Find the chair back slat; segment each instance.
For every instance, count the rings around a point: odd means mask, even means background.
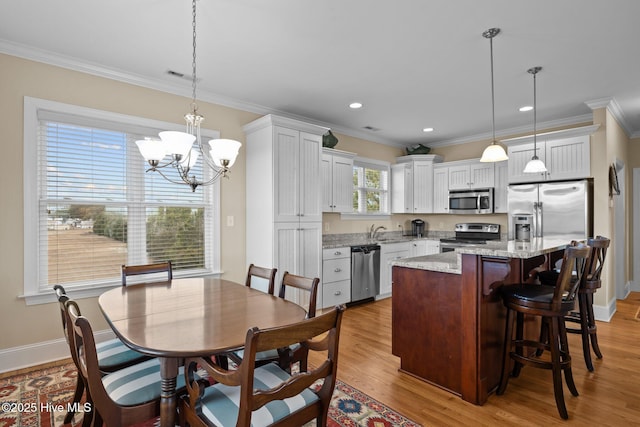
[[[121,278],[123,287],[127,285],[127,279],[129,276],[150,275],[161,273],[166,273],[165,280],[170,281],[172,280],[172,265],[171,261],[140,265],[121,265]]]
[[[587,244],[592,247],[591,263],[586,280],[588,282],[599,282],[600,280],[601,274],[606,256],[607,250],[610,244],[610,239],[602,236],[598,236],[594,238],[588,239]]]
[[[267,293],[274,295],[275,283],[275,279],[277,271],[277,268],[267,268],[254,265],[255,264],[250,264],[247,275],[246,281],[245,283],[247,287],[249,287],[265,291]],[[263,290],[259,282],[263,281],[262,282],[266,281],[266,289]],[[256,281],[256,278],[263,279]]]
[[[284,299],[285,297],[287,288],[293,288],[309,294],[309,303],[307,309],[307,318],[315,317],[317,301],[317,294],[319,282],[319,278],[311,278],[290,274],[289,272],[285,272],[283,276],[279,293],[279,297]]]
[[[561,268],[554,292],[553,301],[553,306],[558,309],[563,302],[574,301],[578,290],[586,278],[586,273],[589,267],[589,261],[592,247],[575,241],[572,241],[570,246],[565,249]]]

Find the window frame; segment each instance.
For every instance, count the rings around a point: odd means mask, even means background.
[[[383,212],[368,213],[357,211],[341,214],[341,219],[351,220],[376,218],[385,219],[389,218],[391,215],[390,203],[391,203],[390,176],[390,162],[379,160],[361,157],[354,157],[353,169],[362,168],[366,168],[380,170],[386,172],[386,190],[379,192],[385,195],[386,201],[382,203],[386,205],[387,211]],[[354,186],[354,193],[362,191],[362,189]]]
[[[58,115],[62,118],[73,116],[80,117],[90,125],[104,126],[106,121],[111,125],[116,124],[121,131],[141,133],[148,129],[155,129],[184,131],[185,126],[172,123],[111,112],[36,98],[24,97],[23,161],[24,253],[23,267],[24,275],[24,294],[19,296],[25,299],[27,305],[55,302],[55,296],[52,290],[40,289],[40,273],[38,245],[40,237],[38,155],[38,129],[40,125],[39,112],[46,111],[48,115]],[[218,181],[209,187],[211,194],[204,200],[211,200],[211,220],[205,238],[209,245],[205,245],[211,268],[200,273],[217,276],[221,274],[220,233],[220,183]],[[98,296],[106,290],[121,285],[119,278],[116,282],[98,285],[76,286],[66,291],[74,298],[85,298]],[[214,130],[201,129],[202,138],[219,138],[219,132]],[[176,272],[173,277],[184,277],[197,274]],[[192,191],[185,184],[184,191]],[[35,260],[35,266],[30,260]]]

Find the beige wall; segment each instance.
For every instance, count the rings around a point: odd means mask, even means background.
[[[0,344],[2,349],[61,338],[62,333],[56,304],[26,306],[24,300],[17,297],[23,293],[23,97],[27,96],[119,113],[183,124],[183,116],[190,108],[190,99],[47,65],[0,54],[0,66],[3,82],[0,86],[0,114],[2,125],[0,142],[5,161],[0,171],[0,282],[1,289],[0,320],[5,327]],[[241,150],[238,160],[232,169],[230,179],[221,181],[222,254],[221,264],[226,278],[243,282],[245,274],[245,201],[244,197],[245,181],[244,150]],[[219,130],[222,137],[245,141],[242,126],[258,117],[254,114],[200,102],[198,111],[206,117],[203,127]],[[82,312],[95,322],[95,329],[106,329],[107,326],[97,308],[96,299],[85,299],[81,301]],[[226,227],[225,217],[233,215],[235,220],[235,227]],[[6,325],[17,325],[12,328]]]

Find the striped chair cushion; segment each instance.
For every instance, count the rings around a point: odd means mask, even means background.
[[[142,360],[148,357],[129,348],[118,339],[112,339],[100,343],[96,343],[96,348],[100,369],[108,371],[119,365],[133,363],[137,360]]]
[[[256,353],[256,357],[255,359],[257,362],[267,360],[271,360],[278,359],[279,356],[277,350],[273,349]],[[244,358],[244,350],[239,350],[233,353],[239,358],[242,359]],[[291,351],[295,351],[300,348],[300,344],[295,344],[290,346]]]
[[[116,371],[101,378],[105,389],[113,401],[119,405],[123,406],[130,405],[135,405],[151,401],[160,398],[161,388],[160,363],[156,358]],[[183,371],[183,367],[179,367],[176,389],[184,388],[185,384]]]
[[[206,388],[202,401],[202,415],[219,427],[236,426],[239,408],[240,387],[232,387],[217,383]],[[268,426],[292,413],[312,404],[319,400],[316,394],[309,389],[306,389],[301,393],[288,399],[273,401],[254,411],[252,415],[252,427]],[[278,367],[274,362],[255,369],[254,384],[254,389],[267,389],[276,386],[291,376]]]

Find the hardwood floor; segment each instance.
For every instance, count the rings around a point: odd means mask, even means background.
[[[556,409],[550,372],[525,366],[518,378],[512,378],[503,396],[491,395],[484,406],[476,406],[436,387],[398,371],[399,359],[391,354],[391,298],[348,308],[343,319],[339,356],[338,378],[357,388],[415,421],[427,426],[470,425],[508,425],[527,426],[550,425],[600,425],[605,426],[640,425],[640,318],[640,292],[634,292],[625,301],[617,301],[617,311],[611,322],[597,322],[598,336],[604,359],[594,359],[595,372],[591,373],[585,367],[579,335],[569,335],[573,374],[580,396],[572,397],[565,384],[565,398],[570,420],[562,421]]]

